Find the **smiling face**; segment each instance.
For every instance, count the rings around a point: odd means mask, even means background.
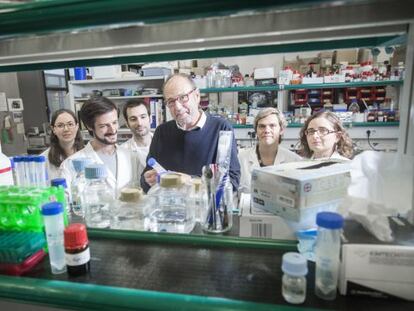
[[[341,134],[339,133],[334,133],[336,130],[331,122],[325,118],[322,117],[313,119],[309,124],[307,130],[312,133],[309,133],[306,137],[309,148],[313,153],[313,159],[321,158],[330,157],[334,151]],[[325,135],[320,133],[327,130],[330,132]]]
[[[266,145],[271,145],[277,143],[278,145],[281,136],[284,130],[280,126],[278,118],[275,114],[271,114],[266,117],[259,120],[257,124],[257,137],[259,141],[259,144]]]
[[[107,145],[113,145],[117,143],[118,119],[117,112],[115,109],[111,111],[103,114],[96,117],[94,124],[94,128],[89,130],[93,131],[95,139],[101,143]]]
[[[197,121],[200,115],[199,108],[200,94],[198,89],[194,89],[190,82],[186,78],[179,76],[175,76],[168,81],[164,88],[164,97],[172,116],[180,126],[187,129],[193,126]]]
[[[127,124],[129,128],[132,132],[135,138],[142,138],[148,135],[150,131],[150,120],[147,109],[144,105],[138,105],[138,106],[127,108],[126,113],[127,111]]]
[[[63,112],[57,117],[55,122],[52,128],[53,133],[56,135],[60,143],[68,144],[73,143],[74,143],[75,139],[79,126],[75,119],[74,120],[73,116],[66,112]]]

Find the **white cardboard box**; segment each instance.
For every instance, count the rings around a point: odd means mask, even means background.
[[[108,66],[104,66],[90,67],[91,73],[93,77],[93,79],[111,79],[120,78],[121,76],[121,65],[112,65]]]
[[[250,210],[250,203],[251,195],[243,193],[240,199],[239,206],[240,212],[239,233],[240,237],[264,238],[286,240],[296,240],[294,232],[283,218],[270,214],[252,214]]]
[[[409,300],[414,300],[414,246],[370,244],[346,244],[342,246],[342,261],[340,275],[339,291],[343,295],[366,295],[383,298],[388,296],[401,298]]]
[[[302,80],[302,84],[319,84],[324,83],[324,78],[322,77],[303,77]]]
[[[255,168],[252,173],[252,207],[270,212],[287,220],[300,223],[304,222],[304,227],[313,226],[315,221],[316,213],[323,210],[335,210],[337,206],[346,194],[347,188],[350,182],[350,167],[348,163],[331,160],[322,160],[318,161],[306,161],[286,163],[274,166]],[[311,224],[306,222],[310,220]]]
[[[254,71],[254,79],[262,79],[273,78],[275,77],[274,68],[272,67],[267,67],[265,68],[256,68]]]

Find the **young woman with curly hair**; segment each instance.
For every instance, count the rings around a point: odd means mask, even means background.
[[[317,159],[326,158],[347,160],[353,157],[353,148],[351,139],[345,130],[340,119],[333,113],[329,111],[321,111],[308,118],[305,123],[300,132],[300,154],[306,158]]]

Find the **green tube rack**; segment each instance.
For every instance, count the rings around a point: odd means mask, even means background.
[[[58,201],[65,205],[65,196],[63,187],[28,187],[6,186],[0,186],[0,231],[16,231],[39,232],[44,232],[44,227],[43,218],[41,212],[41,208],[43,204],[53,201]],[[68,218],[66,212],[64,214],[65,225],[68,223]]]

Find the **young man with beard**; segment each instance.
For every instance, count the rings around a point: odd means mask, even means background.
[[[164,84],[163,91],[166,106],[169,110],[174,120],[169,121],[160,125],[156,130],[150,146],[148,157],[154,157],[165,169],[196,176],[202,176],[202,166],[216,163],[217,147],[220,130],[233,131],[229,122],[223,118],[215,117],[206,114],[199,108],[200,98],[200,93],[191,77],[183,74],[175,74],[168,78]],[[237,146],[233,136],[230,162],[229,175],[234,190],[238,190],[240,174],[240,166],[237,155]],[[141,185],[144,191],[148,191],[151,186],[155,184],[157,175],[156,171],[147,166],[141,178]]]
[[[123,115],[126,121],[128,128],[131,130],[133,137],[120,146],[129,150],[132,155],[132,164],[136,166],[131,169],[138,178],[134,180],[139,186],[139,179],[146,165],[146,160],[153,135],[150,131],[150,112],[145,102],[133,99],[126,103],[123,108]]]
[[[61,164],[61,168],[69,186],[75,172],[73,168],[71,160],[82,157],[86,157],[91,159],[96,163],[104,164],[106,166],[108,175],[107,180],[110,185],[117,191],[131,182],[133,178],[131,159],[131,154],[129,150],[117,147],[118,117],[118,110],[115,104],[105,97],[93,97],[85,102],[80,111],[80,118],[90,134],[93,138],[85,147],[68,158]]]

